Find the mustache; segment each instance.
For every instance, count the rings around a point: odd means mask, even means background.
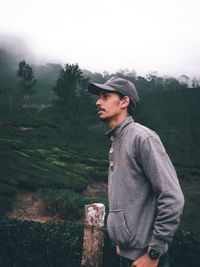
[[[98,113],[100,111],[105,111],[105,109],[98,107],[97,109]]]

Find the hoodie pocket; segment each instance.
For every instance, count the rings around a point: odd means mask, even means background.
[[[133,236],[127,227],[126,220],[124,215],[123,210],[119,209],[121,210],[110,210],[109,213],[107,221],[107,230],[110,238],[115,244],[120,246],[121,247],[125,247],[129,246],[133,237]]]

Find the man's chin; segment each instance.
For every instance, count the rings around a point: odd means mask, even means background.
[[[109,121],[109,119],[104,117],[100,117],[102,116],[98,117],[100,118],[100,121],[105,122]]]

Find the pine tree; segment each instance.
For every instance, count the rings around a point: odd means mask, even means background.
[[[36,79],[35,79],[32,67],[23,60],[24,61],[20,61],[18,65],[17,75],[20,79],[19,86],[19,90],[18,95],[22,101],[22,106],[26,108],[28,107],[28,101],[31,95],[35,94],[35,90],[33,90],[33,86],[34,87],[36,83]]]
[[[64,69],[61,70],[59,79],[58,80],[55,87],[53,89],[57,96],[58,96],[59,102],[60,103],[69,109],[72,109],[79,102],[79,98],[82,94],[85,88],[87,88],[87,79],[84,78],[82,72],[79,68],[78,64],[74,64],[70,65],[71,64],[66,64],[64,68]]]

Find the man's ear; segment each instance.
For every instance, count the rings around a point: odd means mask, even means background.
[[[128,107],[128,106],[130,102],[130,98],[128,96],[124,96],[121,100],[122,105],[121,103],[122,108]]]

